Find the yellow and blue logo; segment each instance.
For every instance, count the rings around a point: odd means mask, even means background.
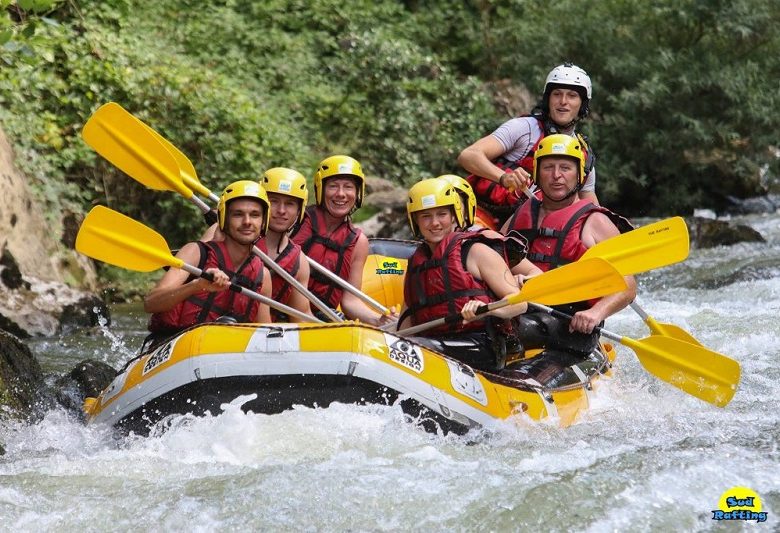
[[[404,270],[400,266],[398,261],[391,261],[385,260],[382,264],[382,268],[376,268],[376,275],[404,275]]]
[[[749,488],[740,486],[736,486],[729,489],[722,494],[718,503],[718,509],[712,511],[713,515],[711,520],[722,521],[747,521],[766,522],[768,513],[763,511],[760,498],[755,491]]]

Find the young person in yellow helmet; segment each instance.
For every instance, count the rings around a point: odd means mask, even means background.
[[[214,321],[221,317],[229,317],[239,322],[270,322],[269,307],[242,294],[228,290],[231,281],[265,296],[271,297],[271,280],[268,271],[251,251],[254,244],[267,231],[269,215],[269,203],[266,193],[257,182],[242,180],[230,184],[223,190],[218,207],[218,223],[223,239],[219,241],[189,242],[178,251],[177,257],[213,275],[214,281],[194,277],[182,270],[170,269],[144,299],[144,310],[152,314],[149,329],[159,337],[169,335],[198,323]]]
[[[519,291],[519,285],[508,267],[503,241],[499,239],[486,237],[482,232],[460,231],[468,223],[463,215],[461,200],[457,191],[448,181],[440,178],[422,180],[411,187],[408,194],[407,213],[413,235],[424,240],[409,259],[404,286],[404,305],[399,322],[400,329],[461,313],[463,321],[434,328],[423,334],[434,347],[476,368],[490,370],[501,369],[506,358],[506,337],[512,335],[511,326],[506,320],[526,311],[527,304],[523,303],[507,306],[477,317],[476,310],[482,305],[502,299]]]
[[[595,188],[596,177],[594,152],[588,148],[584,138],[575,131],[577,124],[589,114],[592,89],[590,77],[582,68],[570,63],[564,63],[552,69],[547,76],[541,99],[530,115],[513,118],[505,122],[490,134],[478,140],[463,150],[458,157],[459,164],[471,174],[468,179],[474,188],[478,199],[502,222],[515,206],[524,201],[523,188],[532,186],[533,156],[540,141],[548,135],[563,134],[578,138],[586,154],[586,178],[578,194],[582,198],[598,204]]]
[[[365,191],[365,179],[360,163],[351,157],[340,154],[324,159],[319,165],[314,177],[314,184],[316,204],[307,208],[303,220],[290,238],[300,246],[306,255],[358,289],[362,287],[362,275],[369,248],[368,239],[362,231],[351,224],[350,215],[361,206]],[[397,318],[395,314],[382,315],[370,308],[360,299],[312,268],[309,284],[309,289],[334,310],[339,306],[346,317],[379,326],[394,322]]]
[[[580,199],[578,193],[585,181],[585,159],[579,139],[566,135],[558,134],[545,137],[539,144],[534,156],[533,181],[539,188],[536,198],[521,205],[505,224],[501,232],[517,231],[528,240],[528,258],[544,271],[578,260],[591,246],[631,229],[631,224],[624,218],[586,199]],[[633,276],[626,276],[627,287],[625,291],[604,297],[587,305],[575,313],[569,327],[569,331],[589,334],[606,318],[627,306],[636,297],[636,283]]]
[[[521,286],[525,277],[534,276],[543,272],[525,257],[526,249],[525,239],[515,233],[511,233],[505,236],[499,232],[486,228],[476,215],[477,202],[471,186],[466,179],[459,176],[450,174],[437,177],[449,183],[456,189],[461,199],[463,217],[465,229],[469,231],[481,232],[484,237],[495,239],[504,239],[506,243],[506,256],[512,273],[518,276],[518,282]]]
[[[276,167],[263,172],[261,183],[267,194],[270,205],[270,219],[264,238],[257,242],[257,246],[304,287],[309,284],[310,270],[309,264],[300,247],[289,238],[289,234],[295,225],[303,221],[308,195],[306,179],[300,172],[290,168]],[[272,273],[273,286],[272,299],[277,302],[282,303],[307,314],[311,314],[310,302],[304,294],[294,288],[280,276]],[[271,308],[273,322],[300,321],[297,317],[290,317]]]

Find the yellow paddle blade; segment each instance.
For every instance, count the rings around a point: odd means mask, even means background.
[[[670,323],[658,323],[653,317],[648,316],[645,322],[651,330],[653,334],[674,338],[681,341],[701,346],[701,344],[698,340],[685,330],[680,327]]]
[[[78,232],[75,248],[81,253],[99,261],[131,270],[147,272],[167,266],[181,268],[185,263],[172,255],[164,238],[158,233],[131,218],[103,206],[96,206],[87,215]]]
[[[681,217],[673,217],[650,224],[601,242],[589,248],[580,260],[597,257],[607,260],[623,275],[631,275],[670,265],[684,260],[689,255],[689,238],[687,226]]]
[[[170,153],[174,158],[179,166],[180,176],[185,186],[193,190],[206,197],[210,196],[211,191],[200,182],[193,164],[179,149],[168,140],[147,124],[134,117],[146,127],[149,131]]]
[[[551,270],[527,280],[519,292],[506,298],[508,305],[526,301],[531,301],[549,305],[557,305],[587,300],[604,296],[625,290],[627,286],[624,277],[608,262],[599,257],[575,262]]]
[[[170,152],[144,124],[117,104],[112,102],[101,106],[86,123],[82,132],[82,136],[87,144],[115,166],[147,187],[156,190],[168,190],[176,192],[189,199],[194,194],[182,181],[180,170],[176,160]]]
[[[670,337],[652,335],[644,339],[639,340],[623,337],[620,342],[634,350],[642,365],[647,371],[689,394],[720,407],[727,405],[734,395],[740,380],[740,366],[737,361],[699,345],[692,344]]]

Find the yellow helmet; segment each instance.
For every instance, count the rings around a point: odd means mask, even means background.
[[[448,174],[437,177],[446,181],[452,185],[458,192],[463,200],[465,208],[465,226],[472,226],[475,222],[477,201],[472,187],[466,179],[456,175]]]
[[[308,191],[305,177],[299,172],[293,169],[281,167],[275,167],[264,172],[261,180],[261,184],[267,193],[270,192],[293,197],[301,200],[298,222],[302,222],[308,198]]]
[[[432,178],[423,180],[415,184],[409,189],[407,207],[408,220],[412,231],[413,236],[417,237],[421,236],[413,218],[413,213],[436,207],[452,206],[458,226],[463,227],[464,221],[461,204],[461,200],[455,188],[448,182],[444,180],[436,178]]]
[[[534,183],[538,183],[538,165],[539,160],[547,156],[559,156],[570,157],[575,159],[579,162],[578,183],[580,187],[585,182],[585,155],[582,149],[582,144],[578,138],[563,134],[555,134],[544,137],[540,142],[534,155],[534,164],[533,175]]]
[[[333,155],[321,161],[314,176],[314,186],[316,203],[322,206],[323,198],[323,189],[325,180],[332,177],[351,177],[356,179],[357,194],[355,208],[361,207],[365,191],[365,178],[360,163],[355,159],[349,156],[341,155]]]
[[[263,221],[261,225],[261,235],[265,235],[266,230],[268,226],[270,217],[270,204],[268,200],[266,192],[258,182],[247,180],[239,180],[228,185],[224,190],[220,198],[217,209],[218,213],[218,224],[221,231],[225,228],[227,205],[230,201],[241,198],[249,198],[257,200],[262,204],[264,211]]]

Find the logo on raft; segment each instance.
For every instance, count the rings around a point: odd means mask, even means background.
[[[746,487],[736,486],[724,492],[720,497],[717,510],[712,510],[713,515],[711,520],[720,521],[748,521],[765,522],[769,513],[761,511],[762,507],[760,497],[753,490]]]
[[[400,339],[389,334],[385,333],[385,342],[388,347],[388,357],[397,363],[419,374],[424,370],[424,359],[421,349],[417,346],[403,339]]]
[[[389,274],[394,275],[404,275],[404,270],[399,268],[399,264],[398,261],[384,261],[382,264],[382,268],[377,268],[375,271],[377,275]]]
[[[146,363],[143,368],[142,375],[145,375],[155,368],[168,361],[170,358],[175,342],[169,342],[159,347],[149,355]]]

